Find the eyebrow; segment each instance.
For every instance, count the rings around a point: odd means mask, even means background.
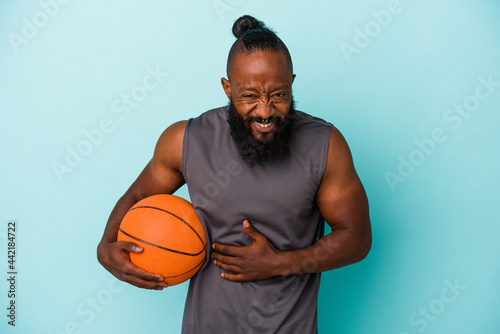
[[[238,90],[239,92],[244,91],[257,91],[257,89],[248,87],[243,87]]]
[[[238,90],[238,92],[247,91],[258,91],[257,89],[249,87],[244,86]],[[272,91],[283,90],[288,90],[289,88],[289,86],[287,85],[283,85],[276,88],[272,89]]]

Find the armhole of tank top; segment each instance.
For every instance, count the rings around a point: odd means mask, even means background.
[[[320,172],[318,176],[319,180],[318,187],[320,183],[321,184],[326,169],[326,165],[328,157],[329,145],[330,140],[329,139],[331,134],[332,126],[334,126],[330,123],[326,123],[327,127],[326,126],[325,132],[327,132],[326,136],[325,141],[322,146],[323,148],[322,154],[321,165],[319,170]]]
[[[189,128],[193,118],[189,118],[187,122],[185,129],[183,140],[182,156],[181,167],[182,173],[185,181],[188,182],[188,178],[189,178],[187,170],[187,162],[188,150],[188,146]]]

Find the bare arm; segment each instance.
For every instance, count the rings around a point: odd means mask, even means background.
[[[117,235],[120,223],[128,210],[136,203],[142,199],[157,194],[172,194],[185,183],[182,173],[182,145],[186,121],[182,121],[172,125],[164,131],[157,143],[153,157],[136,180],[126,192],[118,201],[110,215],[102,238],[97,249],[97,256],[100,263],[109,271],[119,279],[139,287],[150,289],[161,289],[167,286],[161,275],[147,272],[137,267],[130,262],[129,252],[139,253],[143,249],[132,242],[117,241]]]
[[[278,251],[268,240],[245,221],[243,227],[246,232],[253,242],[250,246],[240,247],[218,244],[213,245],[215,251],[212,255],[216,264],[228,272],[221,274],[225,279],[236,281],[246,281],[266,279],[272,276],[321,272],[345,266],[362,260],[368,253],[371,247],[371,230],[367,198],[363,187],[355,171],[350,151],[343,137],[337,129],[332,128],[330,138],[326,169],[316,197],[316,202],[323,217],[333,230],[310,247],[288,252]]]
[[[362,184],[355,170],[349,148],[342,135],[336,128],[332,128],[330,138],[328,156],[326,168],[316,199],[320,212],[332,231],[310,247],[285,254],[286,259],[283,263],[282,270],[284,274],[299,273],[321,272],[345,266],[360,261],[365,258],[371,247],[371,228],[368,201]]]

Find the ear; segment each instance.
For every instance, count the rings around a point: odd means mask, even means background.
[[[221,83],[225,93],[229,100],[231,100],[231,85],[229,81],[225,78],[221,78]]]
[[[292,76],[292,84],[294,81],[296,76],[294,73]]]

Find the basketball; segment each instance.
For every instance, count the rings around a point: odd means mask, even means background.
[[[191,203],[179,197],[172,195],[162,194],[148,197],[136,203],[125,215],[120,225],[117,240],[134,242],[145,249],[140,253],[130,253],[131,262],[146,271],[162,275],[169,286],[175,285],[183,282],[195,275],[202,265],[206,257],[206,237],[202,225],[197,216]]]

